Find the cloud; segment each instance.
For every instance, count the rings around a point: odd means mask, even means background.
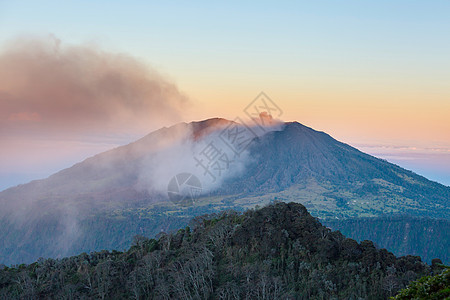
[[[187,97],[170,81],[153,69],[142,62],[128,55],[108,52],[92,45],[65,45],[58,39],[52,36],[45,38],[20,38],[8,43],[0,53],[0,135],[73,134],[91,134],[147,132],[162,123],[172,123],[180,120],[182,110],[188,103]]]

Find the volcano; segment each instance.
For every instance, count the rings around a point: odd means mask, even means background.
[[[243,210],[277,201],[302,203],[314,216],[323,219],[369,218],[404,214],[410,216],[436,218],[450,221],[450,187],[439,184],[389,162],[364,153],[321,132],[295,122],[275,124],[264,128],[242,124],[219,118],[215,118],[197,122],[182,123],[155,131],[135,142],[97,155],[44,179],[17,186],[0,192],[0,263],[7,264],[32,261],[41,256],[58,257],[86,251],[126,247],[135,233],[152,236],[160,232],[178,228],[197,215],[230,209]],[[184,205],[170,201],[166,186],[178,175],[186,173],[194,175],[202,184],[202,192],[197,193],[195,202]]]

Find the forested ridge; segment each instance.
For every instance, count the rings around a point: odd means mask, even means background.
[[[0,273],[0,299],[187,299],[385,299],[406,287],[408,283],[425,275],[433,274],[433,269],[415,256],[396,257],[385,249],[377,249],[370,240],[359,243],[321,225],[317,219],[311,216],[303,205],[295,203],[278,203],[256,210],[251,210],[241,213],[230,211],[194,218],[188,227],[171,234],[161,233],[155,240],[136,235],[130,249],[124,252],[114,251],[101,251],[60,259],[41,259],[32,264],[1,268]]]

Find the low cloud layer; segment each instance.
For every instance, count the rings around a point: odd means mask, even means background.
[[[150,67],[132,57],[122,54],[111,53],[90,45],[66,45],[53,36],[46,38],[22,38],[9,43],[0,52],[0,134],[4,136],[23,134],[34,135],[57,134],[111,134],[135,132],[147,132],[162,123],[171,123],[180,120],[180,111],[187,102],[187,98],[180,92],[176,86]]]

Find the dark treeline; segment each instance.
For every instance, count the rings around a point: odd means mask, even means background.
[[[377,249],[370,240],[359,243],[321,225],[300,203],[277,203],[267,207],[242,213],[231,211],[195,218],[188,227],[172,234],[160,234],[157,239],[150,239],[140,236],[135,237],[132,247],[127,252],[103,251],[60,259],[41,259],[33,264],[16,266],[12,268],[4,267],[0,271],[0,299],[200,299],[373,299],[385,299],[418,278],[433,273],[433,269],[414,256],[396,257],[385,249]]]

